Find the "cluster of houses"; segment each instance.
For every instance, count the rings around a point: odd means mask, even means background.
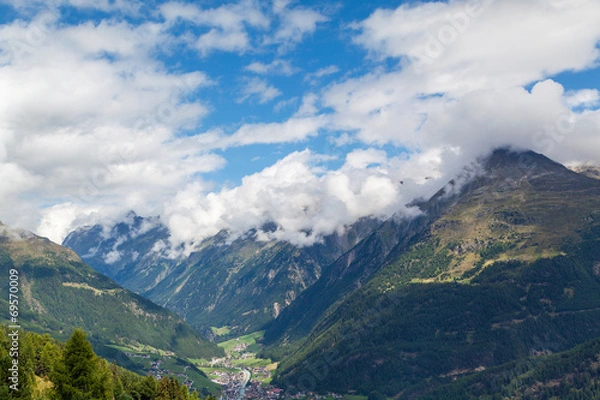
[[[222,393],[222,399],[238,399],[241,391],[246,380],[245,372],[241,371],[237,372],[221,371],[215,371],[210,374],[212,375],[216,375],[216,378],[211,378],[213,381],[223,386],[224,390]]]
[[[263,385],[259,382],[253,379],[248,385],[245,390],[244,399],[261,400],[274,400],[279,399],[283,391],[282,389],[276,388],[270,385]]]
[[[135,353],[125,352],[125,355],[131,358],[138,358],[149,359],[151,355],[147,354]]]
[[[240,343],[235,345],[232,350],[233,352],[237,352],[240,353],[246,350],[248,346],[248,344],[244,342],[240,342]]]
[[[342,399],[344,396],[339,394],[333,393],[329,393],[325,395],[319,394],[315,394],[311,392],[300,392],[294,395],[286,395],[285,399],[288,400],[288,399],[317,400],[322,400],[330,398],[338,399]]]
[[[151,364],[150,374],[156,378],[157,380],[161,380],[164,376],[174,376],[180,378],[179,380],[191,390],[193,385],[193,380],[191,380],[185,372],[175,373],[167,369],[161,369],[162,359],[157,359],[159,360],[152,361]],[[190,367],[186,366],[184,369],[184,371]]]
[[[266,367],[255,367],[250,369],[253,378],[264,379],[266,379],[270,377],[271,373]]]

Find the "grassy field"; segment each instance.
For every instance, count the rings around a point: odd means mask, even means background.
[[[245,342],[248,346],[244,352],[256,352],[260,350],[260,347],[257,342],[261,340],[264,336],[264,331],[259,331],[253,333],[219,343],[218,342],[218,346],[223,348],[227,353],[233,356],[239,357],[240,353],[233,351],[234,347]]]
[[[144,345],[134,346],[133,345],[127,346],[110,344],[106,347],[110,347],[120,351],[132,353],[137,354],[153,354],[163,356],[167,354],[167,352],[163,350],[157,349],[151,346]]]
[[[221,336],[228,335],[231,331],[231,330],[228,325],[223,327],[218,328],[216,327],[211,327],[212,332],[217,336]]]

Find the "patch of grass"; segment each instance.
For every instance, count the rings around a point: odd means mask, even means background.
[[[258,331],[256,332],[233,339],[219,343],[218,342],[218,346],[224,349],[227,353],[232,353],[234,348],[238,345],[244,343],[248,346],[245,351],[254,352],[260,350],[258,343],[264,336],[264,331]]]
[[[35,378],[35,388],[33,394],[33,398],[39,398],[43,399],[47,397],[51,390],[54,385],[48,378],[43,378],[36,375]]]
[[[230,327],[228,326],[224,326],[219,328],[215,327],[212,327],[210,328],[215,335],[217,336],[221,336],[228,335],[231,331]]]
[[[243,359],[238,359],[233,361],[232,364],[238,366],[244,366],[248,368],[265,367],[266,367],[272,364],[272,362],[270,359],[266,359],[258,358],[254,356]]]

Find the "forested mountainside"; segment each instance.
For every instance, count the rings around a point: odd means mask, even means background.
[[[14,269],[19,286],[19,322],[25,329],[41,333],[48,333],[56,338],[65,340],[74,328],[83,328],[90,334],[89,338],[98,352],[115,354],[116,350],[113,346],[147,347],[173,352],[182,357],[207,358],[222,356],[223,351],[194,330],[177,315],[118,285],[109,278],[97,272],[83,262],[75,252],[29,232],[12,229],[0,224],[0,271],[4,276],[15,275],[8,272]],[[8,285],[0,287],[0,304],[8,310]],[[121,353],[119,359],[126,363],[128,358]]]
[[[600,241],[600,181],[571,171],[541,155],[498,150],[485,161],[483,172],[462,186],[451,184],[421,206],[427,215],[409,237],[398,233],[403,225],[391,235],[398,243],[369,278],[345,284],[346,295],[322,300],[329,293],[327,284],[318,293],[319,282],[297,299],[267,330],[266,337],[271,345],[266,354],[282,359],[276,381],[287,387],[307,386],[323,390],[368,392],[375,390],[391,395],[423,394],[449,380],[531,355],[562,351],[600,335]],[[325,281],[333,287],[337,282],[334,275],[344,277],[344,269],[381,255],[380,247],[371,253],[365,244],[378,238],[376,232],[338,261],[339,270]],[[315,313],[307,296],[317,299]],[[302,335],[296,335],[298,325],[303,327]]]
[[[151,376],[142,376],[127,370],[96,355],[83,330],[74,330],[67,341],[63,343],[54,339],[49,335],[20,331],[18,364],[13,364],[14,349],[12,344],[13,330],[0,324],[0,363],[3,367],[0,371],[0,398],[9,400],[14,399],[31,400],[71,399],[128,400],[134,399],[145,400],[197,400],[206,398],[195,390],[190,393],[189,388],[173,377],[163,377],[160,381]],[[216,400],[216,397],[208,396],[205,400]]]

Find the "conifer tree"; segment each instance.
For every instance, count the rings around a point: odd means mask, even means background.
[[[104,400],[112,399],[112,385],[110,369],[105,361],[101,362],[94,352],[91,345],[86,339],[86,335],[81,329],[76,329],[65,345],[61,359],[56,365],[52,379],[55,385],[55,392],[58,399],[65,400],[94,399]]]
[[[12,347],[12,340],[8,337],[9,329],[3,326],[0,332],[0,399],[30,399],[32,395],[35,383],[34,366],[33,357],[34,359],[32,344],[27,340],[23,331],[20,331],[18,341],[18,358],[10,355],[15,352]],[[18,382],[16,383],[11,379],[13,373],[11,370],[14,365],[17,365],[18,375]],[[16,384],[17,391],[9,387]],[[12,364],[13,360],[18,360],[18,364]]]

